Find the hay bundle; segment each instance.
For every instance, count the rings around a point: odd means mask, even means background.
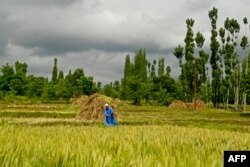
[[[186,103],[183,102],[179,100],[176,100],[172,102],[169,106],[169,108],[174,109],[187,109],[187,107]]]
[[[194,103],[185,103],[187,107],[187,109],[194,109]]]
[[[188,109],[196,109],[194,108],[198,109],[202,109],[206,108],[206,103],[205,105],[204,101],[200,100],[197,100],[195,105],[194,107],[194,103],[186,103]]]
[[[176,109],[194,109],[194,103],[185,103],[179,100],[176,100],[172,102],[169,106],[169,108]],[[201,100],[197,100],[196,103],[196,109],[202,109],[206,108],[206,104],[202,101]]]
[[[196,103],[196,108],[201,109],[207,108],[206,103],[205,105],[204,101],[200,100],[197,100]]]
[[[118,106],[119,101],[109,97],[96,93],[87,98],[87,100],[83,102],[79,113],[77,116],[77,119],[93,120],[97,120],[104,119],[104,115],[103,112],[105,103],[107,103],[115,110]],[[117,116],[116,112],[115,115],[116,116]]]

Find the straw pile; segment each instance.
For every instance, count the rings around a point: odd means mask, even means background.
[[[115,99],[96,93],[92,95],[88,97],[88,98],[81,102],[81,108],[79,114],[77,115],[77,119],[94,120],[103,120],[104,118],[104,114],[103,112],[105,103],[107,103],[113,108],[114,112],[115,110],[118,106],[119,100],[117,99]],[[117,116],[116,112],[115,111],[114,114],[116,118]]]
[[[169,106],[169,108],[174,109],[187,109],[187,107],[186,103],[183,103],[185,102],[178,100],[176,100],[172,102]]]
[[[174,109],[194,109],[194,103],[183,103],[185,102],[178,100],[176,100],[172,102],[169,106],[169,108]],[[202,101],[201,100],[197,100],[196,103],[196,109],[202,109],[206,108],[206,104]]]

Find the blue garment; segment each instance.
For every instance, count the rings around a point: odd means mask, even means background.
[[[109,125],[110,126],[117,125],[117,122],[114,116],[113,109],[110,107],[104,109],[104,113],[106,117],[104,123],[104,125]]]

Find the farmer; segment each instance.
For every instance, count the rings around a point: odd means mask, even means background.
[[[117,125],[116,119],[115,119],[112,107],[108,106],[110,105],[106,103],[105,105],[104,112],[106,119],[105,117],[104,125],[109,125],[110,126]]]

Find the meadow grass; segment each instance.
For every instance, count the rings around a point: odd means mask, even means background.
[[[120,166],[143,167],[152,166],[175,167],[223,166],[223,150],[250,150],[250,121],[248,117],[239,112],[209,109],[193,111],[189,110],[175,110],[160,106],[137,106],[123,105],[118,108],[118,121],[119,125],[116,127],[104,127],[102,121],[83,121],[74,119],[80,107],[66,104],[50,104],[21,106],[11,106],[7,104],[0,106],[0,166],[16,166],[20,167],[25,166],[74,166],[99,167]]]

